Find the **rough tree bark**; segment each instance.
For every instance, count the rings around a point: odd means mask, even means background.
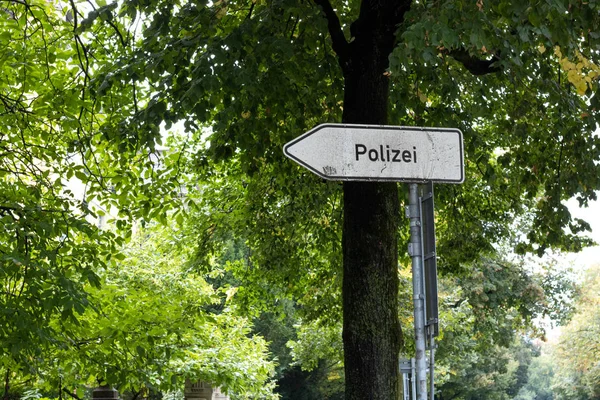
[[[397,306],[398,286],[398,258],[397,239],[399,212],[398,190],[396,183],[380,183],[348,182],[344,186],[343,261],[344,267],[343,288],[345,370],[347,399],[396,399],[398,355],[401,337]],[[387,64],[387,57],[379,53],[375,43],[364,43],[364,47],[357,51],[355,57],[361,54],[362,58],[352,62],[353,68],[345,75],[345,94],[343,123],[387,124],[388,79],[384,74]]]
[[[397,236],[400,210],[397,185],[393,183],[350,182],[344,184],[343,266],[344,349],[345,353],[346,399],[393,400],[397,399],[398,354],[402,338],[398,315],[398,259]],[[410,1],[398,0],[362,1],[359,18],[351,25],[351,41],[346,41],[336,14],[328,0],[314,0],[322,9],[328,21],[328,27],[345,80],[343,123],[350,123],[383,125],[388,123],[388,110],[389,84],[386,72],[389,65],[388,58],[394,47],[397,26],[410,6]]]

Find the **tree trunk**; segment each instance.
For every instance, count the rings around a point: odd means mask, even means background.
[[[346,182],[344,187],[343,264],[343,331],[345,366],[346,400],[397,400],[398,358],[402,337],[398,316],[398,247],[399,201],[397,184],[391,183],[368,182]],[[394,48],[396,32],[413,0],[361,0],[359,17],[350,26],[351,40],[346,40],[342,25],[330,0],[312,0],[320,6],[327,21],[333,49],[336,53],[345,79],[343,123],[384,125],[388,123],[389,84],[387,70],[389,63],[388,58]]]
[[[397,304],[398,288],[397,245],[398,212],[399,206],[397,186],[391,183],[366,183],[361,182],[344,184],[344,269],[343,286],[345,371],[346,381],[346,399],[396,400],[398,369],[398,356],[401,338]]]
[[[398,354],[402,338],[398,317],[398,240],[399,202],[397,184],[376,182],[346,182],[344,187],[343,264],[344,264],[343,289],[345,372],[346,380],[346,400],[397,400]],[[370,40],[363,40],[359,36],[352,44],[352,57],[345,71],[345,92],[343,122],[381,125],[387,123],[388,96],[389,88],[388,78],[384,74],[391,45],[381,46],[381,42],[369,35]]]

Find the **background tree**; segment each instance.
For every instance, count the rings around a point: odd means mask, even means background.
[[[0,13],[0,45],[3,49],[0,60],[0,197],[0,356],[6,389],[10,388],[12,372],[34,373],[45,350],[60,340],[59,335],[48,322],[55,318],[75,321],[89,303],[85,289],[86,285],[99,286],[98,270],[105,268],[107,258],[123,242],[112,233],[100,231],[86,219],[92,214],[83,197],[76,197],[66,187],[68,179],[76,176],[87,180],[86,167],[74,159],[85,152],[79,127],[90,122],[83,116],[84,110],[93,105],[81,92],[86,76],[78,67],[77,60],[85,63],[84,57],[78,58],[76,48],[80,50],[71,26],[54,6],[46,2],[31,3],[4,1]],[[102,58],[102,49],[95,56]]]
[[[36,387],[48,395],[82,397],[82,389],[103,379],[127,391],[174,388],[187,377],[208,379],[242,398],[271,395],[269,380],[272,369],[263,340],[250,334],[250,322],[230,312],[213,313],[206,309],[220,298],[201,276],[178,271],[183,267],[185,241],[179,240],[178,247],[157,246],[157,241],[164,240],[173,245],[177,234],[147,232],[122,255],[121,250],[132,233],[132,220],[141,225],[154,218],[166,223],[182,222],[181,193],[185,180],[176,149],[159,156],[154,139],[142,145],[125,124],[134,112],[149,105],[144,89],[129,86],[100,99],[110,87],[110,79],[96,80],[95,72],[113,60],[112,53],[124,56],[134,33],[110,16],[116,5],[24,1],[5,1],[0,12],[1,73],[0,86],[0,357],[4,399]],[[142,131],[158,133],[158,126],[143,126]],[[104,20],[104,24],[91,27],[96,18]],[[110,229],[98,229],[101,220]]]
[[[186,255],[192,247],[186,244],[184,230],[155,227],[141,231],[126,247],[123,254],[109,263],[106,269],[98,272],[100,286],[84,288],[89,305],[73,320],[57,317],[46,321],[56,336],[52,346],[45,347],[38,357],[37,370],[33,374],[22,369],[2,370],[16,382],[27,381],[23,388],[36,388],[40,394],[68,395],[76,399],[83,398],[87,388],[106,381],[123,392],[133,392],[135,397],[149,392],[159,393],[182,388],[186,379],[206,381],[221,387],[236,399],[259,398],[271,398],[273,365],[268,359],[266,342],[260,336],[252,335],[250,321],[232,311],[229,297],[225,309],[213,311],[213,305],[221,302],[220,288],[215,288],[200,276],[188,271]]]
[[[552,389],[554,372],[556,370],[554,366],[555,363],[554,358],[547,354],[542,354],[538,357],[533,359],[529,368],[527,376],[527,382],[525,386],[521,388],[514,400],[551,400],[555,398],[554,393]],[[548,346],[544,346],[543,349],[548,350]]]
[[[600,389],[598,385],[599,363],[598,354],[599,338],[599,323],[598,305],[600,300],[598,296],[600,286],[600,278],[598,264],[588,269],[581,287],[581,295],[576,304],[576,312],[571,321],[562,331],[560,341],[555,350],[555,356],[558,362],[555,374],[553,389],[557,399],[571,399],[598,398],[600,394]]]
[[[229,304],[217,312],[212,311],[211,306],[221,301],[219,293],[223,288],[211,286],[202,276],[187,272],[188,243],[183,229],[154,227],[140,232],[126,249],[125,258],[103,273],[101,290],[90,290],[90,301],[94,308],[87,311],[79,326],[66,327],[75,348],[68,349],[75,357],[58,354],[57,359],[62,361],[56,366],[67,376],[75,379],[74,384],[84,376],[101,377],[119,387],[121,391],[130,390],[136,393],[146,388],[156,392],[163,392],[183,387],[185,379],[206,381],[221,387],[235,398],[269,398],[272,394],[272,385],[268,383],[273,372],[273,365],[268,361],[266,344],[262,338],[252,334],[249,320],[233,312]]]

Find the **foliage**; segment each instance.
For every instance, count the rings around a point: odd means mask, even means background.
[[[551,355],[542,353],[540,356],[533,358],[527,373],[527,382],[524,387],[521,388],[514,400],[552,400],[555,398],[552,390],[553,378],[555,372],[554,364],[554,360]],[[541,350],[547,349],[547,346]]]
[[[564,289],[572,287],[573,283],[566,276],[553,280],[558,290],[547,290],[544,286],[550,277],[557,276],[551,264],[536,274],[529,271],[525,264],[497,257],[491,258],[484,257],[467,267],[471,272],[459,278],[444,277],[440,281],[440,328],[439,347],[436,354],[438,389],[443,399],[495,398],[506,399],[513,398],[527,382],[527,371],[532,361],[540,352],[530,343],[534,337],[544,337],[544,332],[537,327],[537,320],[554,313],[556,301],[564,301],[574,294]]]
[[[277,175],[271,166],[264,165],[263,174],[250,177],[234,165],[226,164],[203,169],[201,175],[204,186],[198,197],[192,196],[191,204],[194,210],[189,217],[195,233],[198,237],[198,244],[195,268],[204,273],[210,264],[206,261],[212,256],[223,261],[220,266],[239,287],[236,292],[236,305],[244,314],[257,316],[267,307],[270,312],[279,312],[272,307],[285,306],[287,298],[298,304],[297,311],[301,316],[337,321],[341,317],[340,290],[341,281],[340,236],[339,227],[341,214],[339,184],[319,182],[307,174],[288,184],[284,175]],[[319,184],[322,190],[316,193],[308,190],[310,181]],[[302,196],[296,197],[298,186],[307,188]]]
[[[295,361],[301,365],[303,369],[310,370],[316,368],[323,359],[328,360],[328,362],[339,365],[343,362],[342,358],[343,350],[340,340],[341,334],[341,325],[337,324],[333,326],[324,324],[317,320],[299,325],[298,334],[298,340],[287,342],[290,348]]]
[[[600,299],[598,295],[600,287],[600,277],[598,264],[587,271],[583,282],[581,295],[576,304],[576,311],[571,322],[562,330],[560,341],[555,351],[555,356],[559,364],[555,372],[555,380],[553,388],[557,399],[591,399],[600,397],[599,376],[599,348],[600,344],[599,337],[599,320],[598,307]]]
[[[596,178],[576,167],[584,164],[593,170],[597,167],[592,160],[597,157],[597,139],[591,134],[596,127],[595,106],[586,105],[585,99],[596,99],[596,86],[580,96],[574,92],[559,63],[559,58],[550,51],[542,52],[539,46],[560,46],[562,56],[574,62],[579,54],[594,60],[596,40],[577,27],[567,28],[568,20],[576,15],[585,20],[582,25],[598,26],[596,7],[570,2],[520,3],[443,1],[432,5],[422,1],[412,6],[400,30],[401,40],[390,60],[394,87],[391,92],[393,106],[399,114],[398,122],[404,124],[456,126],[464,130],[467,180],[461,187],[440,187],[436,204],[444,204],[440,253],[452,266],[454,251],[461,251],[463,257],[474,257],[480,248],[488,250],[498,237],[507,236],[509,227],[503,223],[525,213],[533,213],[526,237],[518,246],[517,251],[533,251],[542,254],[546,248],[556,246],[568,250],[577,250],[585,241],[570,235],[590,228],[582,221],[572,220],[561,201],[577,194],[583,204],[596,196],[591,186],[597,186]],[[569,226],[571,233],[562,229]]]
[[[529,374],[529,368],[537,362],[540,350],[532,342],[533,338],[545,336],[545,332],[538,327],[536,321],[546,316],[566,318],[570,309],[555,308],[555,304],[569,303],[569,299],[574,295],[571,277],[562,273],[561,268],[552,261],[537,273],[531,272],[525,263],[499,258],[482,257],[478,262],[471,263],[462,269],[470,272],[460,276],[440,276],[440,335],[437,340],[438,348],[436,352],[436,389],[441,399],[511,399],[520,392],[537,390],[535,370]],[[325,362],[329,363],[342,362],[341,323],[333,325],[317,320],[304,322],[298,328],[298,339],[289,342],[296,362],[308,371]],[[408,355],[413,353],[413,330],[405,330],[406,344],[402,354]],[[402,285],[401,301],[413,299],[410,285]],[[400,316],[404,326],[412,325],[412,314],[408,312]],[[550,282],[554,285],[551,289],[545,286]],[[548,391],[551,385],[541,385]]]
[[[201,377],[223,386],[240,397],[268,396],[271,389],[265,383],[272,371],[263,340],[250,336],[249,323],[228,311],[217,315],[202,311],[217,299],[213,289],[200,276],[178,271],[183,261],[174,248],[155,247],[150,240],[126,258],[120,252],[131,231],[133,218],[143,225],[153,217],[167,224],[167,212],[181,223],[184,210],[172,208],[180,203],[181,187],[186,181],[180,164],[182,153],[174,149],[158,157],[158,125],[141,124],[134,130],[127,123],[144,107],[150,107],[145,89],[129,85],[107,95],[112,77],[98,74],[118,56],[125,56],[135,34],[110,14],[116,5],[96,4],[8,1],[0,13],[2,53],[0,57],[0,217],[2,221],[0,233],[0,324],[0,369],[5,380],[6,397],[34,384],[58,394],[104,379],[125,389],[172,388],[185,377]],[[101,230],[95,224],[106,220],[113,229]],[[137,138],[149,135],[142,145]],[[91,27],[97,18],[104,23]]]
[[[54,318],[68,319],[75,323],[88,304],[85,285],[99,286],[99,275],[111,255],[116,254],[123,240],[109,231],[99,231],[91,222],[95,214],[88,205],[98,193],[106,190],[111,183],[103,174],[111,166],[111,174],[121,174],[110,160],[121,160],[118,149],[103,141],[96,131],[120,106],[107,102],[103,107],[89,95],[90,73],[111,49],[111,44],[91,50],[89,43],[77,32],[77,16],[66,18],[67,10],[56,3],[9,1],[3,6],[0,19],[0,42],[3,49],[0,59],[1,76],[0,81],[0,238],[0,305],[2,309],[0,335],[2,365],[10,370],[26,369],[33,372],[43,352],[60,340],[59,335],[48,322]],[[120,164],[126,170],[133,164],[147,165],[136,157]],[[105,32],[99,29],[94,32],[99,40]],[[120,104],[122,97],[117,96],[111,100]],[[98,158],[96,152],[103,153],[106,159]]]
[[[247,311],[267,298],[271,305],[278,296],[297,297],[308,317],[325,316],[334,320],[340,315],[340,185],[322,182],[290,165],[281,155],[281,145],[317,122],[340,121],[342,80],[332,38],[327,36],[327,20],[313,3],[291,1],[223,2],[195,5],[165,1],[124,3],[120,16],[141,14],[148,17],[142,24],[143,37],[132,54],[119,59],[127,72],[113,81],[113,91],[145,78],[160,113],[146,113],[144,119],[153,125],[185,119],[188,125],[210,126],[210,133],[201,130],[192,140],[208,137],[208,145],[198,148],[194,167],[213,194],[199,200],[198,230],[205,235],[198,253],[208,254],[203,246],[217,246],[230,234],[248,244],[248,261],[227,266],[243,284],[236,294],[248,300]],[[407,125],[460,127],[465,135],[467,181],[461,187],[440,186],[438,191],[440,271],[460,272],[483,253],[494,253],[493,244],[510,233],[514,219],[526,216],[526,234],[515,247],[518,252],[532,251],[542,255],[549,246],[575,251],[590,242],[575,235],[589,228],[584,221],[572,220],[562,201],[577,194],[585,205],[599,185],[596,161],[598,157],[597,139],[590,135],[596,125],[596,81],[590,77],[587,93],[577,94],[561,68],[569,68],[564,59],[574,60],[582,54],[592,71],[597,55],[580,46],[580,37],[585,34],[591,50],[598,39],[586,33],[598,23],[594,4],[547,3],[539,7],[499,2],[474,4],[449,0],[432,5],[413,3],[399,28],[389,70],[391,90],[390,122]],[[352,38],[352,23],[358,15],[358,4],[331,2],[341,22],[342,34]],[[505,330],[531,318],[525,309],[515,321],[503,320]],[[566,10],[585,21],[570,28],[566,21]],[[516,288],[525,294],[540,297],[525,287]],[[542,50],[542,46],[559,49],[560,54]]]
[[[86,285],[99,286],[98,272],[105,268],[107,260],[123,241],[110,232],[98,230],[88,219],[92,214],[84,198],[66,188],[70,178],[89,181],[85,166],[79,161],[83,155],[81,125],[91,123],[83,115],[92,104],[81,89],[86,78],[76,64],[77,52],[81,50],[72,29],[54,5],[47,2],[23,3],[10,1],[0,13],[0,45],[3,49],[0,60],[0,231],[0,363],[3,369],[35,371],[38,361],[48,347],[59,341],[58,334],[48,323],[51,319],[60,318],[75,323],[89,303],[85,289]],[[101,58],[102,50],[96,55]]]
[[[249,331],[225,310],[233,297],[236,309],[254,316],[281,298],[292,299],[300,308],[307,340],[314,320],[333,327],[341,315],[341,185],[323,181],[292,165],[281,155],[282,144],[319,122],[340,121],[343,108],[345,58],[340,49],[354,48],[366,25],[359,1],[242,0],[188,3],[166,0],[55,4],[36,0],[9,0],[2,3],[0,38],[0,211],[0,309],[0,368],[8,374],[42,374],[42,368],[60,368],[41,355],[69,356],[75,366],[121,380],[125,369],[141,374],[131,385],[169,385],[155,374],[178,369],[226,380],[216,371],[201,370],[193,360],[161,366],[161,361],[182,355],[180,345],[220,344],[225,337],[176,337],[170,329],[203,317],[207,326],[219,327],[239,341],[240,352],[264,351],[262,343],[242,340]],[[445,0],[434,2],[406,2],[386,74],[390,87],[389,121],[394,124],[459,127],[464,131],[467,181],[461,186],[440,186],[437,192],[440,271],[459,284],[456,320],[469,322],[458,336],[468,343],[473,332],[490,332],[489,350],[501,355],[501,332],[507,334],[536,315],[547,312],[539,283],[531,282],[512,266],[488,259],[499,239],[510,234],[513,220],[523,218],[528,224],[515,250],[542,254],[549,248],[578,250],[590,241],[577,235],[590,228],[584,221],[573,219],[561,201],[576,196],[583,205],[596,198],[599,179],[600,139],[592,135],[598,122],[599,6],[596,2],[562,1],[530,2]],[[192,212],[198,244],[196,262],[186,273],[163,271],[165,281],[155,282],[148,271],[127,272],[116,257],[134,218],[142,224],[154,218],[166,223],[170,211],[181,222],[186,215],[180,205],[182,191],[187,191],[186,205]],[[151,314],[166,326],[156,334],[166,341],[156,348],[141,334],[148,325],[139,308],[119,296],[172,308],[167,298],[123,291],[126,285],[184,296],[181,303],[198,312],[199,303],[224,312],[209,319],[202,313],[183,316]],[[244,261],[236,257],[221,267],[231,291],[214,295],[203,279],[231,241],[244,242]],[[155,161],[163,122],[166,127],[183,120],[190,137],[171,140],[159,166]],[[103,360],[101,367],[70,355],[73,344],[102,334],[120,345],[109,351],[98,342],[81,343],[87,352]],[[90,221],[104,213],[114,220],[115,232],[98,230]],[[205,297],[194,298],[173,280],[184,276]],[[223,383],[242,393],[250,375]],[[233,370],[239,368],[226,349],[216,355]],[[104,316],[117,319],[132,336],[106,323]],[[66,188],[69,180],[82,184],[84,193],[72,193]],[[153,361],[151,365],[136,364],[134,355]],[[510,357],[501,356],[498,368],[511,364]],[[402,249],[406,238],[406,226],[399,234]],[[87,379],[71,374],[63,379]],[[509,373],[504,386],[511,387]]]
[[[182,387],[184,379],[203,380],[222,387],[235,398],[267,398],[272,396],[272,386],[268,382],[273,373],[273,366],[267,359],[267,345],[261,337],[252,335],[249,322],[226,309],[217,314],[207,310],[214,303],[220,301],[218,290],[209,285],[201,276],[185,271],[186,247],[182,230],[155,227],[141,232],[126,248],[122,260],[110,262],[110,267],[100,274],[101,287],[86,287],[90,304],[81,314],[76,323],[62,319],[53,319],[48,323],[63,339],[62,344],[46,352],[43,357],[45,364],[36,377],[36,385],[46,390],[77,387],[79,392],[98,381],[110,382],[122,391],[140,392],[144,390],[161,391],[172,390]]]
[[[548,2],[539,7],[500,1],[487,4],[447,0],[431,6],[421,2],[411,5],[398,29],[396,47],[390,58],[391,124],[459,126],[465,134],[467,181],[463,186],[440,187],[438,204],[442,204],[441,251],[445,258],[444,268],[457,268],[463,258],[472,259],[510,231],[510,221],[522,214],[532,215],[526,236],[517,247],[519,252],[532,251],[542,254],[549,246],[576,251],[590,242],[575,235],[590,228],[584,221],[573,220],[562,201],[577,195],[583,205],[595,198],[595,190],[600,187],[595,159],[599,158],[597,140],[591,134],[596,125],[595,34],[598,21],[596,3]],[[111,78],[110,95],[139,82],[150,85],[150,102],[131,121],[155,126],[183,119],[188,127],[210,126],[209,146],[198,150],[197,163],[217,173],[223,173],[222,161],[237,172],[229,178],[245,181],[252,192],[254,181],[262,190],[236,206],[245,214],[245,224],[255,224],[257,211],[267,203],[279,211],[293,199],[315,196],[315,211],[326,209],[336,193],[283,160],[281,145],[318,122],[339,121],[343,84],[332,38],[328,38],[328,21],[314,3],[293,1],[218,2],[207,4],[181,4],[172,0],[159,0],[147,3],[125,2],[113,18],[142,15],[141,28],[142,38],[111,67],[106,64],[99,75]],[[351,23],[358,15],[358,3],[331,2],[340,19],[342,34],[352,38]],[[285,223],[294,215],[272,210],[272,218],[287,236],[294,237],[294,228]],[[586,83],[585,94],[571,89],[574,81],[573,62]],[[277,247],[266,241],[266,250],[258,242],[254,255],[265,257]],[[581,19],[579,24],[567,24],[568,18]],[[199,141],[202,131],[191,140]],[[264,227],[252,226],[255,233]],[[543,48],[556,48],[556,54]],[[149,141],[147,134],[139,139]]]
[[[495,345],[487,346],[479,352],[470,354],[464,358],[464,364],[456,365],[450,370],[451,378],[438,387],[440,399],[460,399],[471,400],[485,398],[485,399],[506,400],[512,399],[524,384],[533,354],[532,347],[518,338],[510,347],[503,347]]]

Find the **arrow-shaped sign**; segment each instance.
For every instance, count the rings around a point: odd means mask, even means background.
[[[378,181],[395,181],[416,182],[429,181],[451,183],[462,183],[464,179],[464,158],[462,132],[456,129],[334,124],[321,124],[283,146],[285,155],[323,178],[333,180]]]

